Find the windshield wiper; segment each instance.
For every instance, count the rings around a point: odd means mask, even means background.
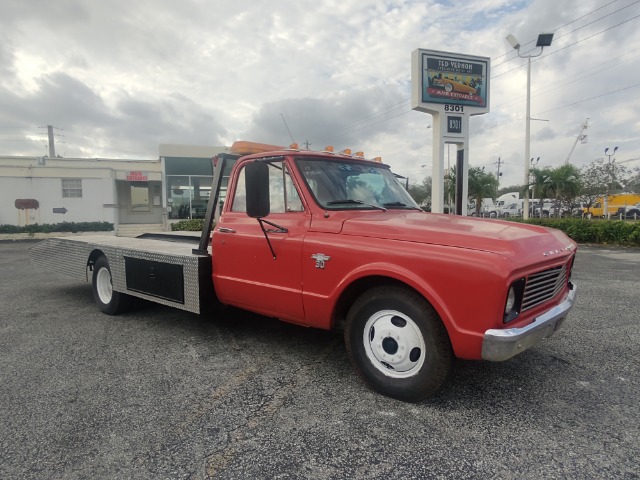
[[[413,206],[408,205],[404,203],[397,201],[396,202],[392,202],[384,203],[383,206],[385,207],[394,208],[396,207],[405,208],[405,207],[410,209],[422,211],[420,208]]]
[[[387,209],[383,207],[376,205],[366,203],[360,200],[350,199],[342,199],[340,200],[336,200],[330,201],[325,204],[329,205],[350,204],[364,205],[372,208],[377,209],[384,211],[387,211]]]

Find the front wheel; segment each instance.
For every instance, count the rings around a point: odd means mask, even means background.
[[[94,299],[100,310],[109,315],[116,315],[125,312],[129,308],[131,301],[131,297],[126,294],[114,291],[112,283],[111,271],[108,261],[105,256],[100,256],[94,264],[93,269],[92,283]]]
[[[387,286],[375,288],[361,296],[350,309],[344,334],[347,351],[359,375],[375,390],[385,395],[404,401],[416,402],[434,395],[443,385],[451,368],[453,356],[449,338],[443,324],[429,303],[417,293],[404,288]]]

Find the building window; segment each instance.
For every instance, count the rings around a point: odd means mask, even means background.
[[[169,208],[169,219],[185,219],[204,218],[206,212],[208,200],[211,193],[212,176],[171,175],[166,177],[167,193],[167,201]]]
[[[82,179],[62,179],[62,198],[82,198]]]

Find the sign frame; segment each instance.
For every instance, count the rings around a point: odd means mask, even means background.
[[[423,49],[417,49],[412,52],[412,109],[430,113],[463,113],[467,115],[476,115],[489,112],[490,106],[490,58],[449,52]]]

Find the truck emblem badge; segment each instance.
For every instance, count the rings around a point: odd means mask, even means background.
[[[311,258],[316,260],[315,266],[320,269],[324,269],[325,267],[325,262],[327,262],[332,257],[322,254],[323,253],[312,254]]]

